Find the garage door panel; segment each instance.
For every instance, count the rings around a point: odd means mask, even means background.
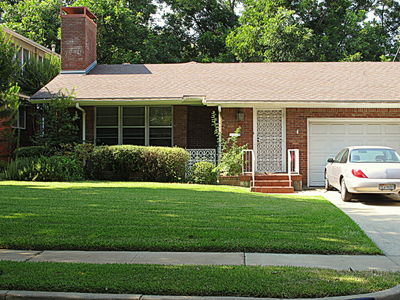
[[[391,125],[387,124],[389,125],[384,125],[384,133],[386,134],[399,135],[400,133],[400,125],[396,125],[396,124]]]
[[[365,133],[370,134],[380,134],[382,131],[382,126],[379,124],[367,124],[366,128],[367,132]]]
[[[328,126],[329,130],[330,129],[329,133],[338,134],[344,134],[346,131],[346,126],[343,124],[333,124],[332,126]]]
[[[329,129],[327,125],[319,124],[315,124],[311,129],[310,127],[310,132],[315,135],[319,134],[324,135]]]
[[[400,122],[394,122],[382,120],[382,122],[378,122],[366,120],[358,120],[352,119],[348,120],[333,121],[331,120],[316,120],[310,121],[309,130],[309,186],[322,186],[324,183],[323,173],[328,158],[332,158],[342,149],[348,146],[388,146],[400,151]]]
[[[347,127],[347,133],[351,135],[358,135],[363,134],[365,129],[365,125],[359,124],[349,124],[345,127]]]

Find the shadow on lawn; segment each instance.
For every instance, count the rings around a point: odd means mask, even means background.
[[[274,201],[272,200],[303,202],[326,202],[325,198],[318,196],[290,195],[262,194],[258,193],[252,193],[246,188],[216,185],[203,185],[191,184],[169,183],[130,182],[80,181],[82,182],[36,182],[33,184],[29,182],[23,183],[19,182],[15,185],[2,186],[3,193],[7,193],[7,189],[14,192],[23,192],[24,196],[29,198],[30,193],[29,190],[34,190],[39,192],[53,195],[56,193],[67,194],[72,192],[82,196],[87,196],[110,195],[117,201],[119,196],[135,198],[140,195],[152,198],[148,200],[155,201],[166,202],[171,200],[171,198],[179,198],[184,197],[182,203],[186,200],[190,201],[194,198],[184,198],[188,196],[200,197],[204,199],[212,200],[216,199],[228,201],[234,199],[241,200],[244,204],[253,201]]]

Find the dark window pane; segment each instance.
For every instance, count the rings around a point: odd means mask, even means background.
[[[150,128],[150,138],[149,140],[150,146],[171,146],[172,144],[172,139],[171,141],[172,135],[172,129],[170,128]]]
[[[172,133],[172,129],[170,128],[150,128],[150,138],[167,138],[171,139]]]
[[[124,107],[123,110],[123,125],[126,126],[145,126],[145,108],[143,107]]]
[[[145,145],[145,129],[143,128],[124,128],[123,131],[123,144],[138,145]]]
[[[96,133],[96,144],[99,145],[117,145],[118,143],[118,129],[116,128],[97,128]]]
[[[149,122],[150,126],[172,126],[172,107],[150,107],[149,110],[150,110],[149,115]]]
[[[25,107],[21,106],[20,105],[18,112],[19,126],[17,127],[24,129],[25,129],[26,125],[26,120]]]
[[[171,139],[150,139],[149,144],[150,142],[150,146],[164,146],[168,147],[172,146],[172,142]]]
[[[96,110],[96,125],[99,126],[118,126],[118,107],[97,107]]]
[[[23,49],[24,64],[25,63],[29,60],[29,51],[27,49]]]

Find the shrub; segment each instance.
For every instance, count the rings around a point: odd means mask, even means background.
[[[191,179],[194,183],[203,184],[215,184],[217,183],[218,171],[215,166],[215,165],[209,162],[198,162],[193,165],[191,175]]]
[[[50,156],[53,154],[53,150],[48,147],[42,146],[29,146],[27,147],[23,147],[17,148],[14,152],[14,157],[17,158],[33,158],[43,156]]]
[[[180,148],[160,147],[149,147],[125,145],[123,146],[104,146],[94,147],[92,152],[88,156],[85,170],[88,177],[92,179],[150,181],[169,182],[175,182],[183,180],[185,176],[186,167],[189,156],[186,150]]]
[[[214,128],[214,134],[216,135],[219,147],[219,163],[217,167],[220,174],[225,175],[231,176],[240,175],[242,171],[243,157],[243,150],[247,150],[247,145],[238,146],[238,138],[240,135],[241,129],[240,127],[236,128],[233,135],[227,138],[224,138],[221,133],[218,120],[214,111],[212,114],[212,125]]]
[[[5,178],[11,180],[41,181],[62,181],[81,180],[83,177],[83,170],[81,164],[78,160],[64,156],[56,156],[46,157],[45,156],[33,158],[29,157],[19,158],[11,162],[7,167],[5,173]]]
[[[4,172],[8,164],[8,162],[3,160],[0,160],[0,173]]]

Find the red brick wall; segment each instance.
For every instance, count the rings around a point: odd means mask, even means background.
[[[213,148],[217,148],[217,141],[212,124],[211,119],[212,112],[215,112],[216,116],[218,116],[217,108],[201,106],[188,106],[188,118],[187,141],[187,148],[190,149]]]
[[[0,120],[0,160],[7,160],[10,158],[12,151],[14,147],[13,143],[9,143],[8,135],[11,133],[10,128],[8,125],[4,124],[5,120]]]
[[[392,109],[364,108],[353,109],[337,108],[288,108],[286,111],[286,143],[287,149],[300,149],[300,171],[303,176],[303,183],[307,184],[307,119],[310,118],[398,118],[400,115],[400,109]],[[296,130],[299,130],[299,134],[296,134]]]
[[[238,121],[237,116],[238,108],[222,108],[221,114],[222,122],[222,134],[224,138],[229,137],[229,134],[232,133],[239,127],[241,128],[241,135],[238,140],[238,144],[241,145],[247,144],[249,149],[253,149],[253,108],[240,108],[240,111],[244,113],[244,117],[243,121]]]
[[[173,106],[173,146],[179,146],[177,147],[187,148],[187,144],[188,124],[188,106],[182,105],[177,105]]]
[[[61,66],[62,70],[83,70],[96,60],[96,25],[88,16],[81,14],[69,14],[67,15],[61,15],[61,60],[62,64]]]

